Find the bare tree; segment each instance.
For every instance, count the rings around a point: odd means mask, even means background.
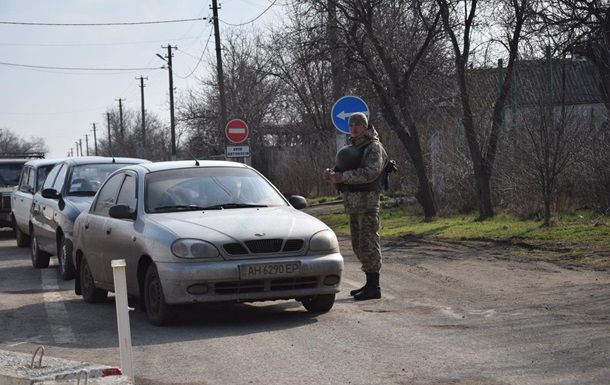
[[[7,128],[0,128],[0,153],[28,153],[30,152],[45,153],[49,151],[43,139],[39,138],[33,137],[28,140],[20,137],[11,130]]]
[[[524,161],[524,169],[533,175],[544,204],[543,226],[547,227],[551,225],[552,206],[557,190],[559,178],[574,161],[579,153],[583,140],[583,133],[585,126],[582,118],[575,107],[568,107],[566,101],[566,62],[565,57],[561,62],[561,81],[559,92],[554,92],[552,60],[548,54],[546,68],[548,81],[544,93],[538,93],[537,98],[540,102],[538,106],[523,118],[523,127],[524,137],[519,147]],[[556,102],[555,93],[559,95],[558,106]]]
[[[558,48],[583,55],[592,61],[599,71],[606,109],[610,109],[610,5],[607,1],[585,0],[549,0],[539,14],[541,18],[538,27],[539,31],[553,40]]]
[[[456,79],[458,86],[461,104],[462,122],[473,166],[479,200],[479,219],[485,219],[494,216],[492,197],[491,179],[498,150],[499,139],[504,121],[504,112],[506,101],[514,71],[514,67],[518,56],[519,45],[523,37],[523,27],[531,15],[532,0],[502,0],[493,3],[493,12],[485,16],[490,25],[485,26],[486,31],[498,29],[504,33],[497,38],[508,54],[508,62],[499,92],[493,101],[491,118],[489,122],[477,122],[473,113],[473,95],[469,82],[469,66],[471,62],[473,36],[476,32],[478,18],[483,11],[480,0],[436,0],[441,10],[443,26],[449,38],[454,54]]]
[[[430,219],[436,215],[437,209],[421,146],[417,110],[426,99],[419,97],[419,87],[425,88],[426,71],[418,71],[430,63],[432,68],[439,67],[434,61],[440,56],[434,51],[439,35],[439,13],[434,3],[429,1],[399,1],[387,2],[379,0],[313,0],[312,3],[325,14],[332,14],[335,8],[338,40],[346,53],[349,77],[356,86],[347,87],[347,92],[368,87],[387,125],[397,136],[409,155],[419,182],[417,197],[423,208],[425,217]],[[335,20],[331,17],[333,28]]]
[[[227,34],[223,48],[223,58],[224,80],[229,118],[238,118],[244,120],[252,131],[252,136],[256,137],[257,130],[267,122],[274,120],[277,113],[275,101],[281,93],[282,86],[268,73],[269,59],[264,47],[263,36],[255,32],[237,31]],[[178,109],[178,119],[187,129],[188,141],[187,145],[191,152],[205,156],[213,156],[223,154],[226,141],[224,133],[219,131],[218,127],[223,127],[227,122],[220,122],[219,101],[217,80],[214,75],[209,78],[201,80],[199,89],[191,90],[181,97]],[[215,63],[209,63],[209,68],[215,68]]]

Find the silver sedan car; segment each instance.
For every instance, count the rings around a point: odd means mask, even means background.
[[[126,259],[128,295],[139,297],[151,323],[161,326],[172,321],[175,305],[208,302],[245,302],[296,298],[310,312],[328,312],[332,307],[340,285],[343,263],[336,236],[324,223],[298,210],[306,205],[304,198],[297,196],[285,197],[265,178],[253,168],[239,163],[220,161],[179,161],[131,165],[112,174],[99,190],[89,210],[85,210],[76,220],[74,233],[75,243],[73,258],[78,273],[75,290],[89,303],[103,301],[114,288],[111,260]]]

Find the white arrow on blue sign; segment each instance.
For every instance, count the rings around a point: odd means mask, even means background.
[[[348,121],[350,116],[355,113],[360,112],[364,113],[368,118],[369,114],[369,110],[367,104],[360,98],[356,96],[344,96],[337,100],[331,109],[332,121],[336,129],[345,134],[349,134],[349,130]]]

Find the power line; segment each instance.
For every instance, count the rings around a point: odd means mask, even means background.
[[[139,41],[125,42],[103,43],[51,43],[47,44],[41,43],[12,43],[0,42],[0,46],[23,46],[46,47],[68,47],[91,46],[110,46],[129,45],[150,44],[154,43],[156,44],[164,42],[168,40],[167,38],[163,40],[157,40]],[[198,40],[202,35],[184,38],[169,39],[173,41],[194,40]]]
[[[193,75],[194,72],[196,71],[200,64],[208,47],[210,41],[212,36],[213,30],[214,29],[210,29],[210,33],[205,46],[202,51],[201,56],[200,56],[196,65],[192,71],[187,75],[183,77],[177,74],[177,76],[181,78],[182,79],[186,79]],[[183,52],[185,51],[181,51],[179,52]],[[188,54],[191,56],[193,55]]]
[[[232,24],[224,21],[220,19],[219,20],[223,23],[227,25],[237,27],[246,25],[252,23],[261,17],[273,6],[274,6],[277,1],[278,0],[274,0],[264,11],[253,19],[247,22],[242,23],[238,24]]]
[[[161,67],[139,68],[99,68],[77,67],[65,67],[47,66],[33,65],[13,63],[4,62],[0,62],[0,65],[28,68],[37,69],[43,69],[64,70],[87,71],[134,71],[151,70],[162,69]]]
[[[0,24],[11,25],[40,26],[59,26],[80,27],[103,26],[119,26],[142,25],[158,24],[173,23],[186,22],[206,20],[205,16],[204,18],[179,19],[169,20],[152,21],[136,22],[126,22],[104,23],[53,23],[31,22],[0,21]]]

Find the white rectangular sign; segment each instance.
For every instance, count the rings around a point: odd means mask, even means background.
[[[250,149],[248,145],[243,145],[245,146],[227,146],[226,149],[226,157],[230,158],[245,157],[249,157],[250,155]]]

